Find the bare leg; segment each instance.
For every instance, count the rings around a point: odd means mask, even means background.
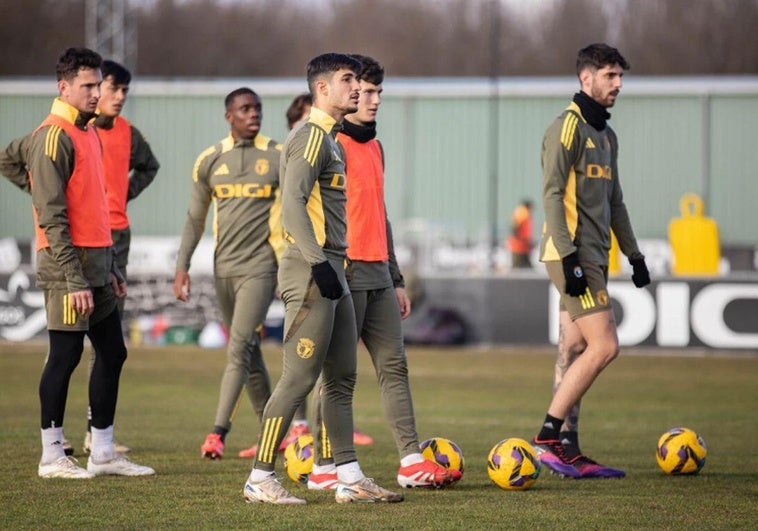
[[[586,347],[580,355],[563,372],[560,385],[555,388],[553,397],[548,412],[552,416],[561,419],[566,419],[571,411],[578,405],[582,397],[605,367],[618,355],[619,349],[615,320],[612,311],[608,310],[581,317],[571,324],[576,327],[586,342]],[[568,338],[568,334],[573,331],[573,327],[564,326],[564,343]]]
[[[561,311],[559,318],[559,328],[558,355],[555,366],[554,373],[553,396],[555,394],[562,381],[567,370],[584,351],[587,346],[579,328],[571,319],[567,311]],[[564,421],[561,431],[566,431],[577,432],[581,402],[581,398],[571,408]]]

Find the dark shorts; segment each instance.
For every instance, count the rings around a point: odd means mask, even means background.
[[[588,290],[582,295],[578,297],[571,296],[565,293],[565,279],[562,265],[560,261],[545,262],[548,275],[560,294],[560,311],[568,311],[573,322],[580,317],[597,312],[611,309],[610,299],[607,290],[607,276],[608,268],[591,262],[581,263],[588,285]]]
[[[110,284],[93,289],[94,305],[94,312],[88,317],[84,317],[71,308],[69,291],[65,289],[44,289],[47,320],[47,329],[61,331],[87,331],[91,326],[96,324],[112,313],[116,307],[117,299]]]
[[[119,230],[112,230],[111,232],[113,243],[114,260],[125,279],[127,278],[127,272],[128,256],[130,247],[131,235],[130,228],[129,227]]]

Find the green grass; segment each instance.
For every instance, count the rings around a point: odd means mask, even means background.
[[[227,441],[227,458],[214,462],[199,458],[199,446],[212,425],[224,356],[223,351],[181,347],[131,349],[122,378],[115,436],[133,447],[132,460],[155,467],[157,476],[146,478],[101,477],[89,481],[43,480],[35,472],[40,453],[38,383],[46,346],[0,344],[0,529],[78,528],[141,529],[189,528],[202,529],[677,529],[753,529],[758,518],[758,463],[753,449],[758,433],[758,356],[667,356],[661,351],[628,350],[603,373],[584,400],[581,427],[584,451],[597,459],[628,471],[623,480],[565,480],[544,471],[531,491],[505,492],[490,482],[486,470],[486,454],[497,441],[512,436],[530,439],[538,427],[549,401],[554,356],[552,349],[409,349],[411,380],[420,439],[441,435],[457,442],[465,454],[466,466],[462,482],[448,490],[410,490],[402,504],[336,505],[331,493],[309,491],[286,478],[281,481],[295,494],[308,499],[308,506],[290,507],[245,504],[240,493],[252,462],[236,458],[236,451],[253,443],[257,432],[251,408],[245,402]],[[375,377],[367,355],[361,351],[355,403],[356,426],[375,437],[375,445],[357,448],[362,469],[385,487],[396,487],[397,453],[381,409]],[[694,429],[708,442],[708,461],[699,476],[665,477],[655,463],[654,451],[659,434],[679,424]],[[85,426],[86,364],[83,360],[71,381],[65,426],[67,435],[80,451]],[[275,381],[281,368],[279,345],[266,344],[266,358]],[[281,458],[276,466],[283,476]]]

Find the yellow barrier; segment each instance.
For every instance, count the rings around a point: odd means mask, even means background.
[[[712,219],[703,216],[704,205],[702,200],[697,194],[687,193],[681,198],[680,203],[681,218],[675,218],[670,221],[668,229],[668,235],[673,255],[672,274],[677,275],[717,275],[719,270],[720,252],[718,229],[716,222]]]

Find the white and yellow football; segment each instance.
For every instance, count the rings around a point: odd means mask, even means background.
[[[505,490],[525,490],[532,487],[540,474],[541,466],[540,460],[533,448],[527,441],[519,438],[507,438],[495,444],[488,454],[487,467],[489,477],[496,485]]]
[[[675,475],[697,474],[703,467],[706,460],[707,450],[705,442],[697,433],[690,429],[682,427],[678,427],[669,430],[659,438],[656,454],[656,459],[659,466],[666,474]]]
[[[315,452],[314,445],[314,440],[312,435],[308,434],[299,436],[296,440],[287,445],[284,452],[284,465],[287,475],[294,481],[298,483],[307,483],[309,476],[313,469]]]
[[[457,470],[463,474],[464,468],[464,458],[463,453],[459,446],[451,440],[441,437],[434,437],[423,441],[420,445],[421,454],[424,458],[435,462],[446,469],[453,470]]]

